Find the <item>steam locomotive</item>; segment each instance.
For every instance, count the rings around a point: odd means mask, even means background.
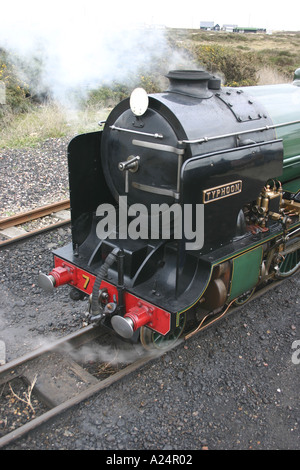
[[[142,88],[135,89],[129,98],[118,104],[109,115],[101,131],[76,136],[69,144],[68,155],[72,232],[72,242],[54,251],[54,266],[50,274],[39,274],[39,285],[49,291],[68,283],[73,289],[73,297],[88,296],[88,319],[112,330],[127,340],[140,341],[147,348],[165,348],[182,334],[190,318],[201,326],[222,316],[230,306],[244,304],[254,291],[278,278],[283,278],[296,272],[300,265],[300,71],[298,68],[292,84],[236,88],[222,87],[218,78],[203,70],[176,70],[168,72],[169,86],[166,92],[148,95]]]

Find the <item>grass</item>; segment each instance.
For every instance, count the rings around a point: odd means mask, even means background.
[[[257,76],[257,85],[273,85],[281,83],[290,83],[291,81],[287,76],[277,71],[272,67],[267,65],[261,67],[258,71]]]
[[[292,80],[294,70],[300,67],[300,32],[279,32],[272,34],[249,34],[218,32],[210,31],[180,30],[174,30],[170,34],[175,43],[179,42],[189,48],[193,44],[198,46],[211,45],[227,47],[239,54],[240,52],[244,53],[255,54],[257,62],[264,66],[269,66],[278,71],[281,76],[284,75]]]
[[[53,104],[48,105],[38,106],[28,113],[16,115],[11,118],[9,125],[5,126],[0,135],[0,148],[11,148],[34,147],[40,142],[50,138],[56,138],[99,130],[98,122],[105,119],[108,113],[106,109],[100,110],[95,107],[89,107],[82,111],[71,112]]]

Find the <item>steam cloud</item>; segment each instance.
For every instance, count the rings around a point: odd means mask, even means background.
[[[41,2],[36,4],[37,11],[25,1],[14,10],[11,6],[4,6],[7,14],[0,30],[0,46],[9,52],[19,70],[21,77],[33,90],[37,94],[49,91],[56,100],[66,105],[68,92],[76,90],[87,91],[102,84],[109,84],[113,81],[123,81],[134,74],[143,66],[152,71],[151,64],[161,61],[166,73],[173,65],[165,38],[163,29],[148,28],[144,23],[129,25],[127,13],[133,8],[130,4],[123,5],[115,4],[103,6],[103,2],[94,3],[89,0],[84,4],[54,1],[49,4],[47,12]],[[176,57],[175,62],[183,62],[182,57]],[[168,54],[168,64],[164,63]],[[20,68],[20,58],[23,64]]]

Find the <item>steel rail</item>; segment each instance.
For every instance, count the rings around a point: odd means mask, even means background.
[[[91,386],[90,388],[61,404],[53,408],[17,429],[0,438],[0,448],[1,448],[9,444],[30,432],[54,417],[64,412],[100,391],[108,387],[133,372],[139,369],[157,357],[164,354],[166,352],[164,351],[153,354],[149,354],[139,359],[128,366],[96,384]]]
[[[159,356],[163,355],[167,351],[158,351],[153,352],[145,351],[145,354],[121,370],[103,380],[98,380],[98,382],[90,386],[85,390],[70,398],[23,425],[0,438],[0,449],[8,445],[45,423],[52,418],[62,413],[70,408],[111,385],[140,368]],[[22,377],[22,370],[15,370],[24,367],[27,363],[50,351],[64,351],[70,344],[75,348],[102,335],[103,329],[93,325],[91,325],[60,339],[50,344],[37,349],[0,367],[0,384],[6,383],[17,377]]]
[[[0,230],[4,230],[11,227],[23,224],[29,221],[35,220],[60,211],[70,209],[70,200],[68,199],[58,202],[54,203],[22,213],[14,215],[13,216],[0,219]],[[31,237],[42,233],[47,231],[55,229],[67,224],[70,222],[70,218],[69,218],[52,224],[32,230],[22,234],[0,241],[0,248],[17,242]]]
[[[252,301],[257,299],[270,290],[285,282],[287,278],[273,282],[254,293],[248,301],[241,305],[233,306],[229,305],[224,313],[214,315],[209,321],[200,324],[199,327],[182,337],[169,348],[152,351],[145,351],[144,355],[121,370],[111,375],[107,378],[92,385],[85,390],[70,398],[46,412],[0,438],[0,449],[22,437],[36,428],[102,390],[117,382],[132,373],[136,371],[155,359],[161,357],[170,350],[186,341],[196,333],[200,332],[218,322],[222,318],[226,318],[239,311],[246,305]],[[40,348],[8,363],[0,367],[0,385],[22,375],[20,372],[16,372],[15,369],[25,364],[29,361],[41,355],[50,351],[56,351],[64,350],[65,345],[70,344],[74,347],[78,347],[85,342],[95,339],[103,333],[103,329],[94,325],[89,326],[56,341],[49,345]],[[291,275],[288,279],[292,278]]]
[[[70,208],[70,199],[65,200],[53,203],[28,211],[8,217],[0,218],[0,230],[5,230],[3,229],[9,228],[13,226],[20,225],[29,221],[44,217],[58,211],[65,210]]]
[[[16,242],[24,240],[33,236],[36,235],[40,234],[44,232],[58,228],[69,223],[70,219],[66,220],[60,221],[59,222],[51,224],[45,227],[42,227],[38,229],[25,233],[21,235],[4,240],[0,241],[0,249],[5,246],[16,243]]]
[[[38,357],[45,353],[50,351],[57,350],[62,347],[68,343],[74,347],[82,344],[82,343],[95,338],[100,335],[99,329],[94,325],[90,325],[86,327],[76,331],[68,335],[48,343],[15,359],[12,360],[5,364],[0,367],[0,386],[2,382],[3,383],[2,379],[5,374],[11,374],[14,369]]]

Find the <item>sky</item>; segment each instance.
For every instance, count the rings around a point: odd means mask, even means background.
[[[251,26],[273,30],[300,30],[298,0],[288,0],[284,1],[284,9],[278,8],[274,1],[266,0],[251,0],[246,7],[244,2],[218,0],[208,1],[185,0],[181,2],[172,0],[152,0],[145,2],[138,0],[114,0],[109,2],[102,0],[52,0],[46,3],[39,0],[0,0],[0,46],[11,52],[12,58],[18,56],[24,58],[30,67],[34,66],[33,57],[43,59],[43,75],[39,81],[41,88],[46,85],[51,88],[54,96],[61,100],[65,97],[67,88],[82,86],[91,88],[96,82],[108,80],[121,80],[128,71],[135,72],[146,61],[151,68],[154,54],[157,58],[166,45],[163,29],[155,28],[145,30],[144,25],[200,29],[200,21],[212,21],[221,26],[225,24],[236,24],[240,26]],[[170,56],[170,69],[183,61],[175,55]],[[23,77],[26,82],[29,77]]]
[[[252,0],[248,2],[238,1],[227,2],[223,0],[208,1],[184,0],[184,3],[177,2],[178,8],[174,7],[175,3],[169,0],[160,2],[155,0],[152,3],[151,14],[154,22],[164,24],[170,27],[177,27],[198,28],[201,21],[213,21],[221,26],[224,24],[236,24],[239,26],[249,26],[260,27],[272,30],[300,30],[299,9],[299,3],[294,0],[285,0],[283,9],[278,7],[279,3],[268,0]]]
[[[0,10],[1,28],[16,30],[19,25],[37,30],[41,28],[50,29],[54,27],[63,27],[64,21],[71,21],[77,24],[82,20],[90,22],[91,27],[102,28],[106,29],[115,26],[136,23],[159,24],[169,27],[198,28],[201,21],[213,21],[221,25],[226,24],[237,24],[241,26],[248,26],[263,27],[273,30],[300,30],[299,9],[299,4],[297,0],[286,0],[283,8],[279,8],[278,3],[268,0],[253,0],[249,2],[216,0],[212,2],[204,2],[200,0],[184,0],[184,2],[174,2],[174,0],[152,0],[146,3],[139,0],[115,0],[111,2],[96,0],[53,0],[49,2],[42,2],[38,0],[18,0],[12,1],[0,0]]]
[[[218,0],[211,2],[204,2],[200,0],[184,0],[184,2],[174,2],[174,0],[152,0],[147,3],[135,0],[120,1],[116,0],[110,2],[98,0],[53,0],[49,2],[42,2],[38,0],[18,0],[12,1],[0,0],[0,9],[1,29],[16,31],[19,27],[37,30],[45,28],[50,29],[62,27],[65,21],[73,21],[77,26],[82,20],[90,22],[91,27],[102,28],[106,29],[115,26],[123,26],[138,23],[157,24],[169,27],[198,28],[201,21],[213,21],[221,25],[226,24],[237,24],[241,26],[249,26],[262,27],[273,30],[300,30],[299,9],[299,4],[297,0],[285,0],[283,9],[278,7],[279,3],[268,0],[252,0],[248,2],[235,1],[229,2]]]

